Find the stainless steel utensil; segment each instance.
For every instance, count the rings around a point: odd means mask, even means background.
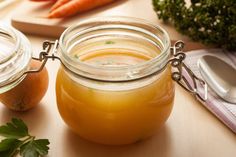
[[[201,74],[203,78],[212,89],[222,98],[226,101],[232,103],[236,103],[236,69],[235,69],[230,65],[224,61],[214,56],[207,55],[202,57],[198,60],[198,66]]]

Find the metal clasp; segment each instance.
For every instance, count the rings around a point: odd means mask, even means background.
[[[29,70],[23,73],[26,74],[31,73],[35,73],[39,72],[43,69],[45,65],[48,60],[48,59],[52,59],[52,60],[56,59],[60,60],[60,58],[56,56],[55,55],[56,51],[57,53],[58,45],[59,45],[58,40],[54,41],[44,41],[42,46],[43,48],[43,49],[40,53],[38,58],[34,57],[32,57],[32,59],[42,62],[41,66],[37,69]]]
[[[176,71],[172,72],[172,79],[175,81],[182,87],[187,91],[194,95],[196,95],[194,96],[202,101],[206,101],[207,99],[207,84],[200,78],[195,75],[187,65],[183,62],[186,57],[186,55],[187,54],[183,53],[184,43],[183,41],[177,41],[171,49],[171,52],[173,56],[173,58],[172,58],[168,61],[174,69]]]
[[[187,65],[183,62],[186,57],[186,53],[183,53],[184,43],[183,41],[177,41],[171,49],[170,48],[173,57],[168,61],[166,65],[170,63],[173,68],[176,71],[172,72],[172,79],[175,81],[182,87],[187,91],[189,92],[202,101],[206,101],[207,99],[207,84],[200,78],[195,75]],[[24,74],[31,73],[36,73],[41,71],[44,67],[46,63],[49,58],[53,60],[55,59],[62,60],[58,57],[54,55],[56,54],[59,44],[57,39],[56,41],[45,41],[43,44],[43,51],[41,51],[38,58],[32,58],[41,62],[42,62],[42,65],[37,69],[30,70],[25,72]],[[202,93],[202,90],[199,89],[204,89]]]

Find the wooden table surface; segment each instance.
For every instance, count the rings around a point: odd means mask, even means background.
[[[2,105],[0,105],[0,124],[3,124],[8,121],[13,117],[18,117],[23,119],[28,124],[30,132],[38,137],[47,138],[51,141],[50,147],[50,151],[48,156],[53,157],[232,157],[236,156],[236,135],[232,132],[222,123],[188,93],[176,84],[176,94],[174,106],[172,113],[162,130],[153,137],[141,142],[135,144],[117,147],[111,146],[106,146],[92,143],[82,139],[71,132],[67,127],[59,115],[56,104],[55,95],[55,79],[57,70],[60,65],[57,61],[50,61],[47,65],[50,77],[49,88],[45,96],[39,105],[30,111],[22,113],[13,112],[9,110]],[[16,4],[0,11],[0,21],[9,24],[11,15],[17,5]],[[27,35],[32,44],[34,52],[39,52],[41,49],[41,44],[48,37],[42,37]],[[152,10],[147,10],[144,14],[150,14],[150,16],[154,16]],[[182,36],[175,32],[175,38],[183,38]],[[144,5],[152,0],[143,0]],[[189,41],[185,36],[185,40]]]

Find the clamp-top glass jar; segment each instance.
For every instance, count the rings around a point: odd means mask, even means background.
[[[57,75],[56,90],[57,103],[60,114],[64,120],[72,130],[84,138],[99,143],[116,145],[132,143],[146,138],[152,135],[162,126],[169,116],[172,109],[174,98],[174,85],[172,78],[179,82],[181,79],[181,72],[175,72],[172,76],[171,65],[167,65],[170,60],[170,40],[168,35],[164,29],[141,20],[130,18],[108,17],[110,18],[98,18],[89,20],[67,29],[60,38],[59,43],[59,57],[64,66],[61,67]],[[174,52],[176,57],[173,61],[173,66],[180,68],[184,54],[179,55]],[[176,46],[182,46],[180,41]],[[174,51],[178,51],[176,47]]]
[[[121,18],[97,19],[90,20],[68,29],[63,33],[59,41],[59,57],[64,65],[60,69],[57,76],[56,88],[57,102],[58,108],[61,115],[70,128],[81,136],[92,141],[105,144],[127,144],[144,139],[155,133],[164,123],[168,117],[172,109],[174,97],[174,84],[171,78],[171,70],[170,66],[165,67],[168,61],[170,54],[170,40],[166,32],[160,28],[145,23],[138,20]]]
[[[13,110],[20,111],[24,111],[29,109],[37,105],[40,101],[44,95],[47,90],[48,84],[48,74],[46,68],[41,67],[40,72],[37,69],[36,71],[33,69],[40,67],[41,63],[36,61],[32,60],[32,51],[30,43],[26,37],[20,32],[11,27],[6,26],[1,24],[0,27],[0,100],[4,105]],[[35,74],[27,74],[31,72],[38,72]]]
[[[170,47],[170,40],[166,31],[159,27],[139,19],[119,17],[104,17],[91,19],[70,27],[62,34],[59,40],[54,42],[46,41],[43,45],[43,50],[40,54],[38,60],[42,61],[42,65],[38,70],[28,71],[27,73],[33,72],[41,70],[49,58],[58,59],[62,63],[57,75],[56,88],[56,96],[58,108],[61,116],[70,128],[79,135],[84,138],[98,143],[116,145],[127,144],[142,140],[154,134],[162,126],[169,116],[173,107],[174,95],[174,80],[187,90],[202,100],[206,99],[206,94],[204,98],[199,95],[198,86],[198,82],[205,85],[204,81],[198,78],[187,68],[183,62],[185,55],[182,51],[183,46],[183,42],[178,42],[172,47]],[[185,71],[192,80],[190,84],[182,74],[182,70]],[[177,70],[172,73],[172,66]]]

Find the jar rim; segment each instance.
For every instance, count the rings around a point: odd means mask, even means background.
[[[88,68],[94,69],[118,71],[122,70],[137,69],[144,66],[148,64],[154,64],[159,61],[159,63],[161,59],[164,63],[160,66],[162,66],[161,69],[163,69],[166,64],[168,60],[167,59],[169,56],[169,52],[170,44],[171,44],[169,36],[167,32],[161,27],[145,20],[137,18],[132,17],[118,16],[109,16],[105,17],[97,17],[88,19],[78,23],[77,24],[67,28],[62,34],[60,37],[59,41],[59,45],[61,61],[63,62],[67,69],[77,74],[77,70],[73,70],[73,64],[75,64]],[[163,48],[160,53],[156,56],[147,61],[139,63],[134,65],[124,66],[119,66],[115,67],[98,65],[91,64],[81,61],[76,60],[76,59],[71,57],[67,52],[66,54],[66,47],[65,47],[68,34],[69,34],[74,31],[73,30],[82,26],[82,25],[86,25],[90,28],[94,27],[99,23],[108,24],[114,22],[120,23],[124,22],[127,24],[132,22],[136,24],[141,24],[145,26],[154,31],[159,31],[163,34],[165,39],[164,44],[162,40]],[[152,32],[148,32],[151,33],[155,36],[156,34]],[[151,30],[146,30],[149,31]]]

